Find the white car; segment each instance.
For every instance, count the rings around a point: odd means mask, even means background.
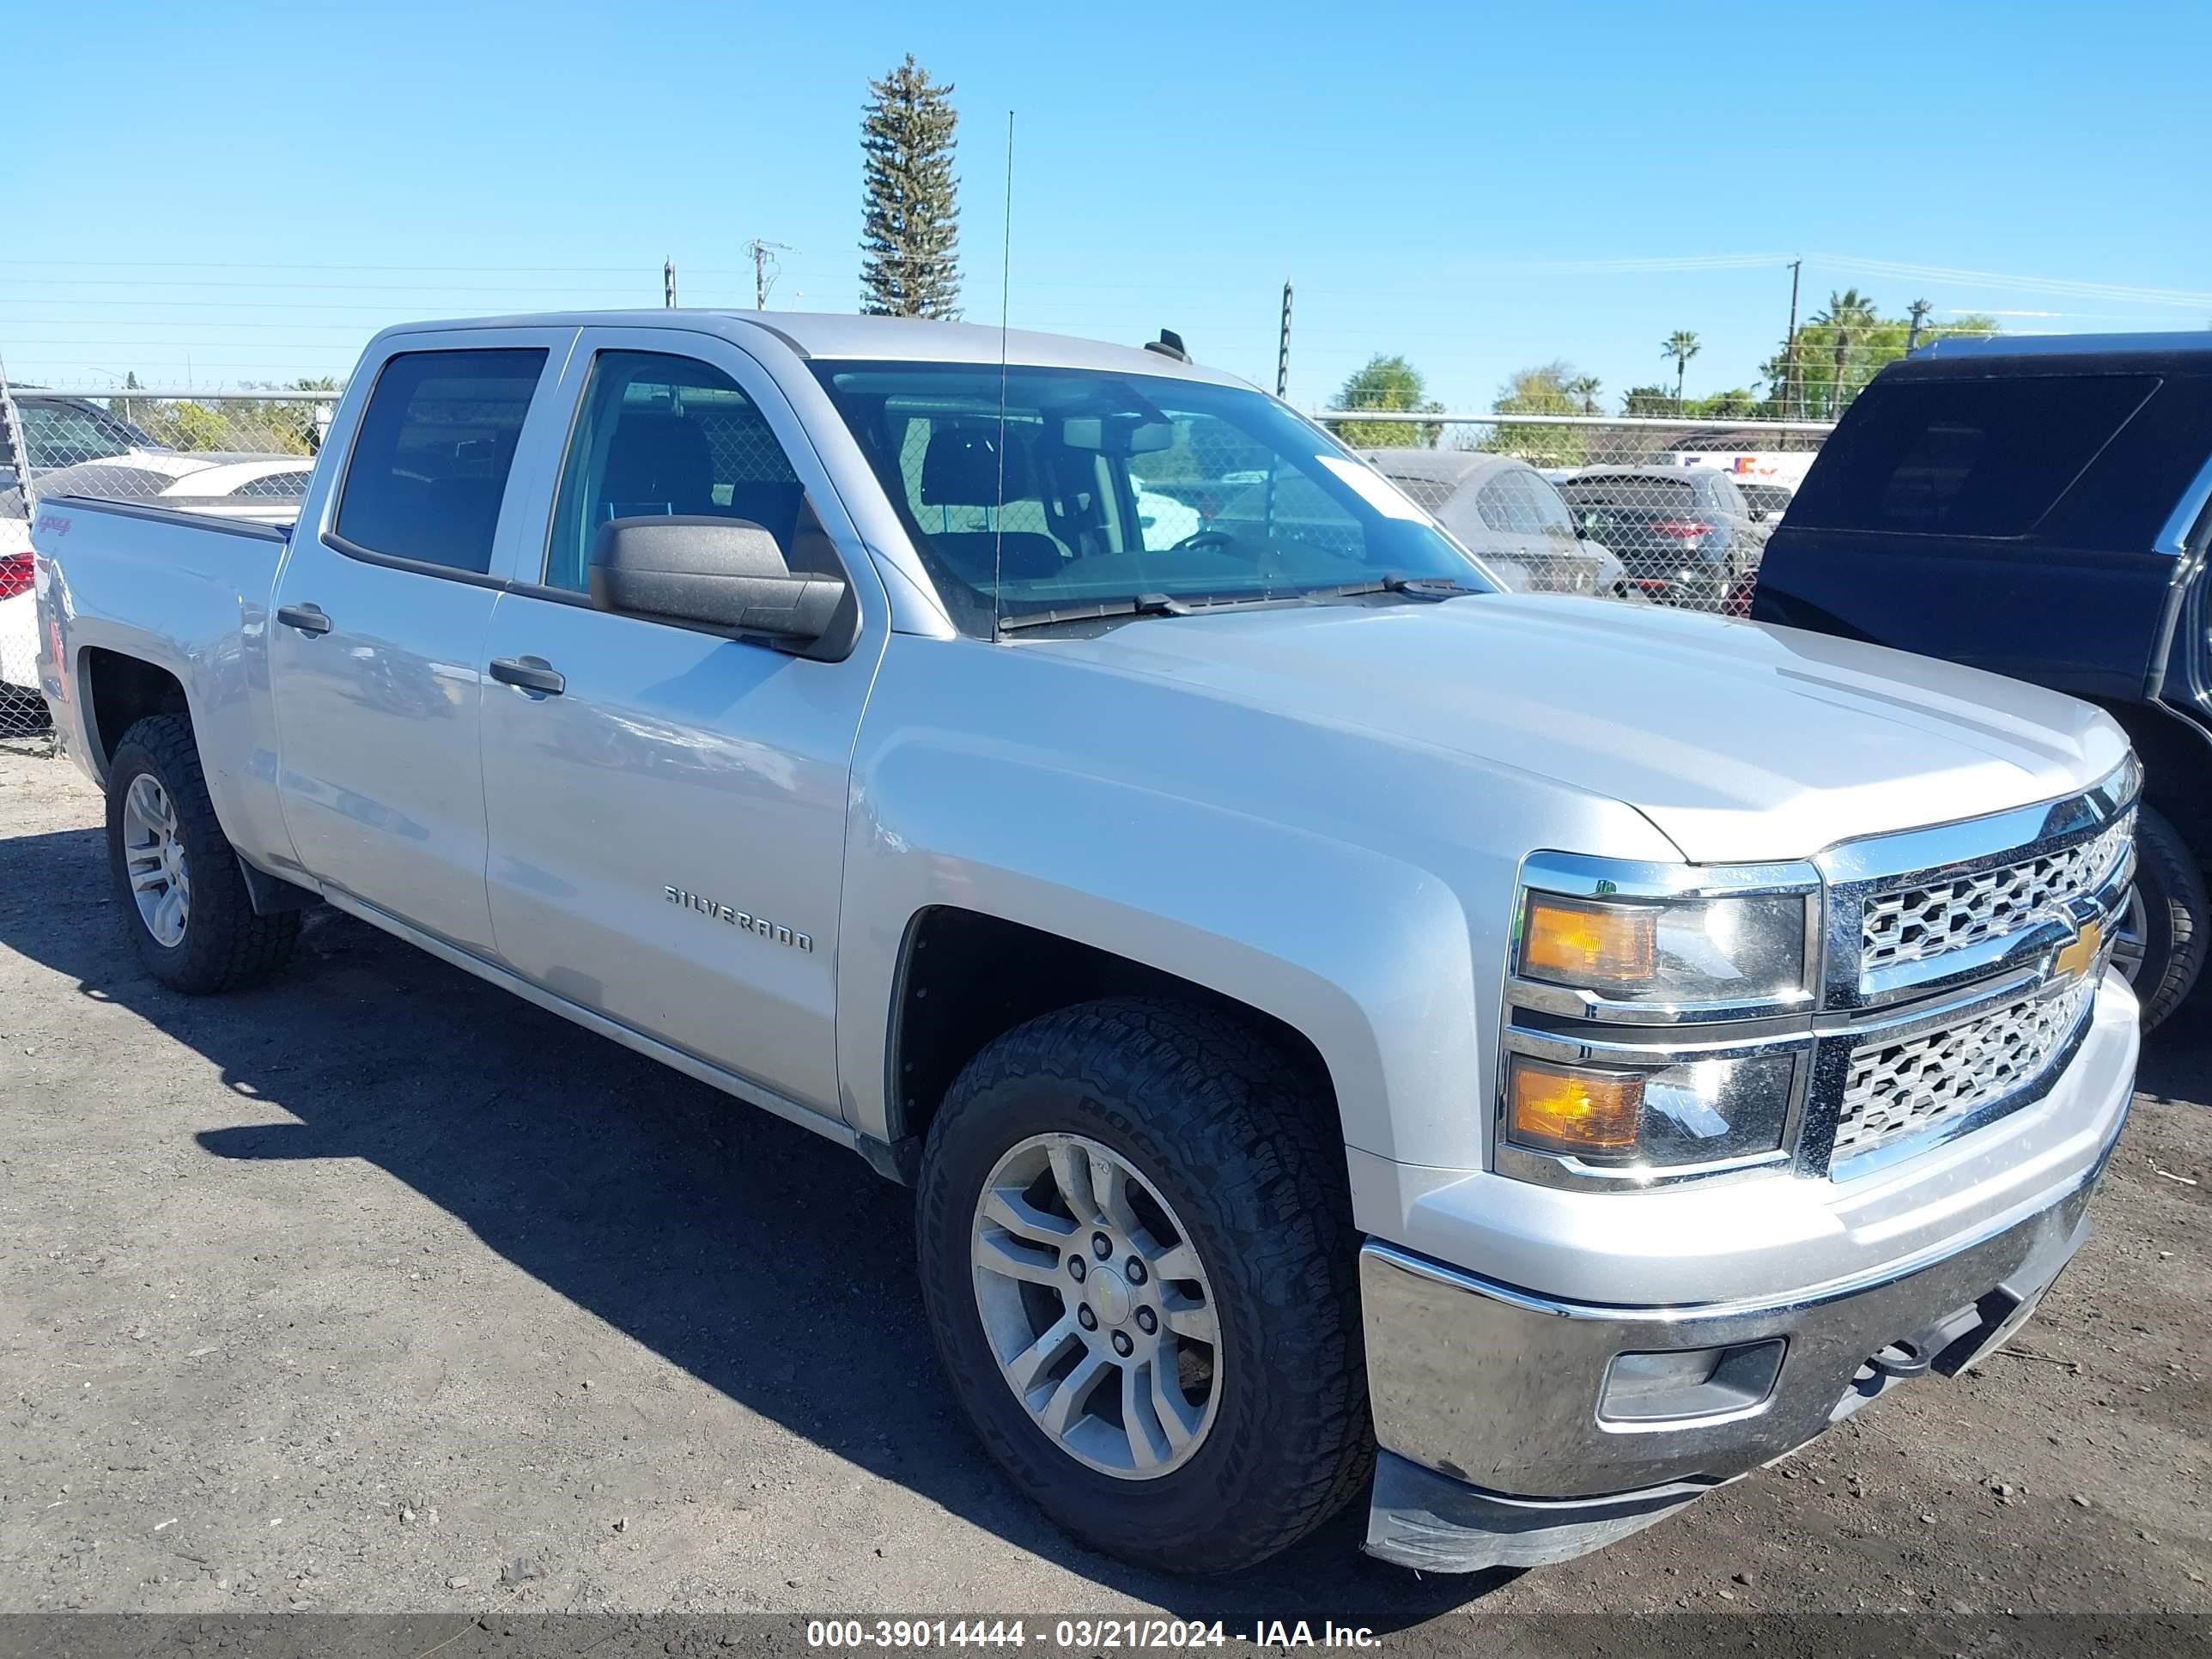
[[[1146,550],[1164,550],[1174,546],[1205,528],[1205,520],[1198,511],[1170,495],[1133,483],[1137,516]]]
[[[314,462],[311,455],[143,452],[64,467],[35,476],[34,495],[40,500],[66,495],[184,507],[200,514],[288,523],[295,515]],[[14,492],[0,493],[0,512],[4,512]]]

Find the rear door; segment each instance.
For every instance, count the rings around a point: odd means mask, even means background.
[[[1956,660],[2092,698],[2139,699],[2154,674],[2178,592],[2179,533],[2168,520],[2212,453],[2212,379],[2077,373],[1881,378],[1848,410],[1766,546],[1754,615]]]
[[[483,732],[492,921],[503,958],[556,994],[830,1116],[839,1115],[834,1035],[836,960],[851,752],[888,623],[882,589],[795,416],[764,370],[732,343],[684,331],[586,330],[562,397],[575,410],[556,488],[546,492],[514,586],[499,599],[479,661],[537,668],[538,684],[487,684]],[[660,514],[743,518],[770,530],[793,567],[838,571],[854,584],[861,610],[859,643],[842,660],[814,660],[759,642],[598,610],[588,600],[587,559],[597,529],[611,519]]]
[[[380,366],[335,486],[307,502],[279,579],[269,641],[270,674],[280,741],[279,795],[301,862],[313,875],[373,907],[480,956],[495,954],[484,883],[486,842],[479,734],[485,638],[505,570],[501,544],[512,527],[507,505],[533,488],[517,457],[533,399],[560,373],[574,330],[520,330],[419,336]]]

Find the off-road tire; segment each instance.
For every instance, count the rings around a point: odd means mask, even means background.
[[[2198,863],[2168,820],[2152,808],[2138,806],[2136,828],[2136,888],[2142,902],[2142,962],[2134,981],[2144,1032],[2153,1030],[2177,1009],[2197,981],[2212,928],[2204,878]]]
[[[1080,1543],[1146,1568],[1200,1577],[1239,1571],[1289,1546],[1338,1511],[1370,1475],[1373,1457],[1357,1289],[1357,1249],[1334,1104],[1257,1030],[1237,1019],[1169,1002],[1128,999],[1084,1004],[1036,1018],[994,1040],[963,1071],[930,1127],[918,1185],[917,1237],[924,1301],[951,1382],[988,1450],[1018,1487]],[[1121,1480],[1079,1462],[1031,1420],[1001,1375],[979,1316],[970,1263],[971,1231],[980,1191],[1001,1155],[1029,1136],[1073,1132],[1104,1144],[1153,1183],[1183,1222],[1207,1272],[1221,1324],[1218,1412],[1206,1439],[1186,1464],[1152,1480]]]
[[[301,920],[295,910],[264,916],[255,914],[237,858],[215,814],[191,724],[180,715],[165,714],[143,718],[126,730],[108,767],[106,828],[111,870],[120,919],[140,963],[164,985],[190,994],[213,994],[245,988],[266,980],[290,958]],[[164,946],[148,928],[131,892],[124,841],[124,804],[131,782],[143,774],[152,774],[173,805],[190,873],[191,908],[182,937],[174,946]]]

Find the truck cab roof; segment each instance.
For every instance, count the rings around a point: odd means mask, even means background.
[[[379,347],[414,333],[520,327],[677,327],[718,334],[740,343],[769,334],[804,361],[836,360],[997,364],[1003,360],[1026,366],[1106,370],[1239,386],[1249,384],[1238,377],[1137,346],[1123,346],[1060,335],[963,322],[884,316],[700,308],[657,308],[624,311],[586,311],[414,322],[386,330],[376,337]]]
[[[1886,370],[1882,378],[1893,381],[1954,376],[1978,377],[2009,374],[2032,374],[2150,371],[2191,376],[2212,374],[2212,331],[1943,338],[1930,343]]]

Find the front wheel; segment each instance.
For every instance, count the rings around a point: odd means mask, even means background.
[[[2147,1033],[2167,1018],[2196,984],[2212,928],[2203,876],[2196,859],[2168,820],[2148,806],[2138,806],[2136,830],[2136,879],[2115,942],[2114,960],[2134,988],[2140,1003],[2142,1027]]]
[[[241,988],[266,978],[289,958],[301,921],[295,911],[265,916],[255,915],[237,859],[214,813],[191,723],[178,715],[156,715],[138,720],[123,735],[108,768],[107,830],[112,875],[125,927],[140,962],[160,981],[179,991],[202,995]]]
[[[1088,1004],[1042,1017],[1000,1036],[969,1065],[931,1127],[919,1186],[916,1226],[925,1303],[951,1384],[988,1449],[1018,1486],[1078,1540],[1154,1570],[1204,1575],[1240,1570],[1285,1547],[1317,1526],[1355,1493],[1371,1464],[1356,1283],[1357,1245],[1331,1115],[1306,1078],[1243,1023],[1166,1003],[1127,1000]]]

